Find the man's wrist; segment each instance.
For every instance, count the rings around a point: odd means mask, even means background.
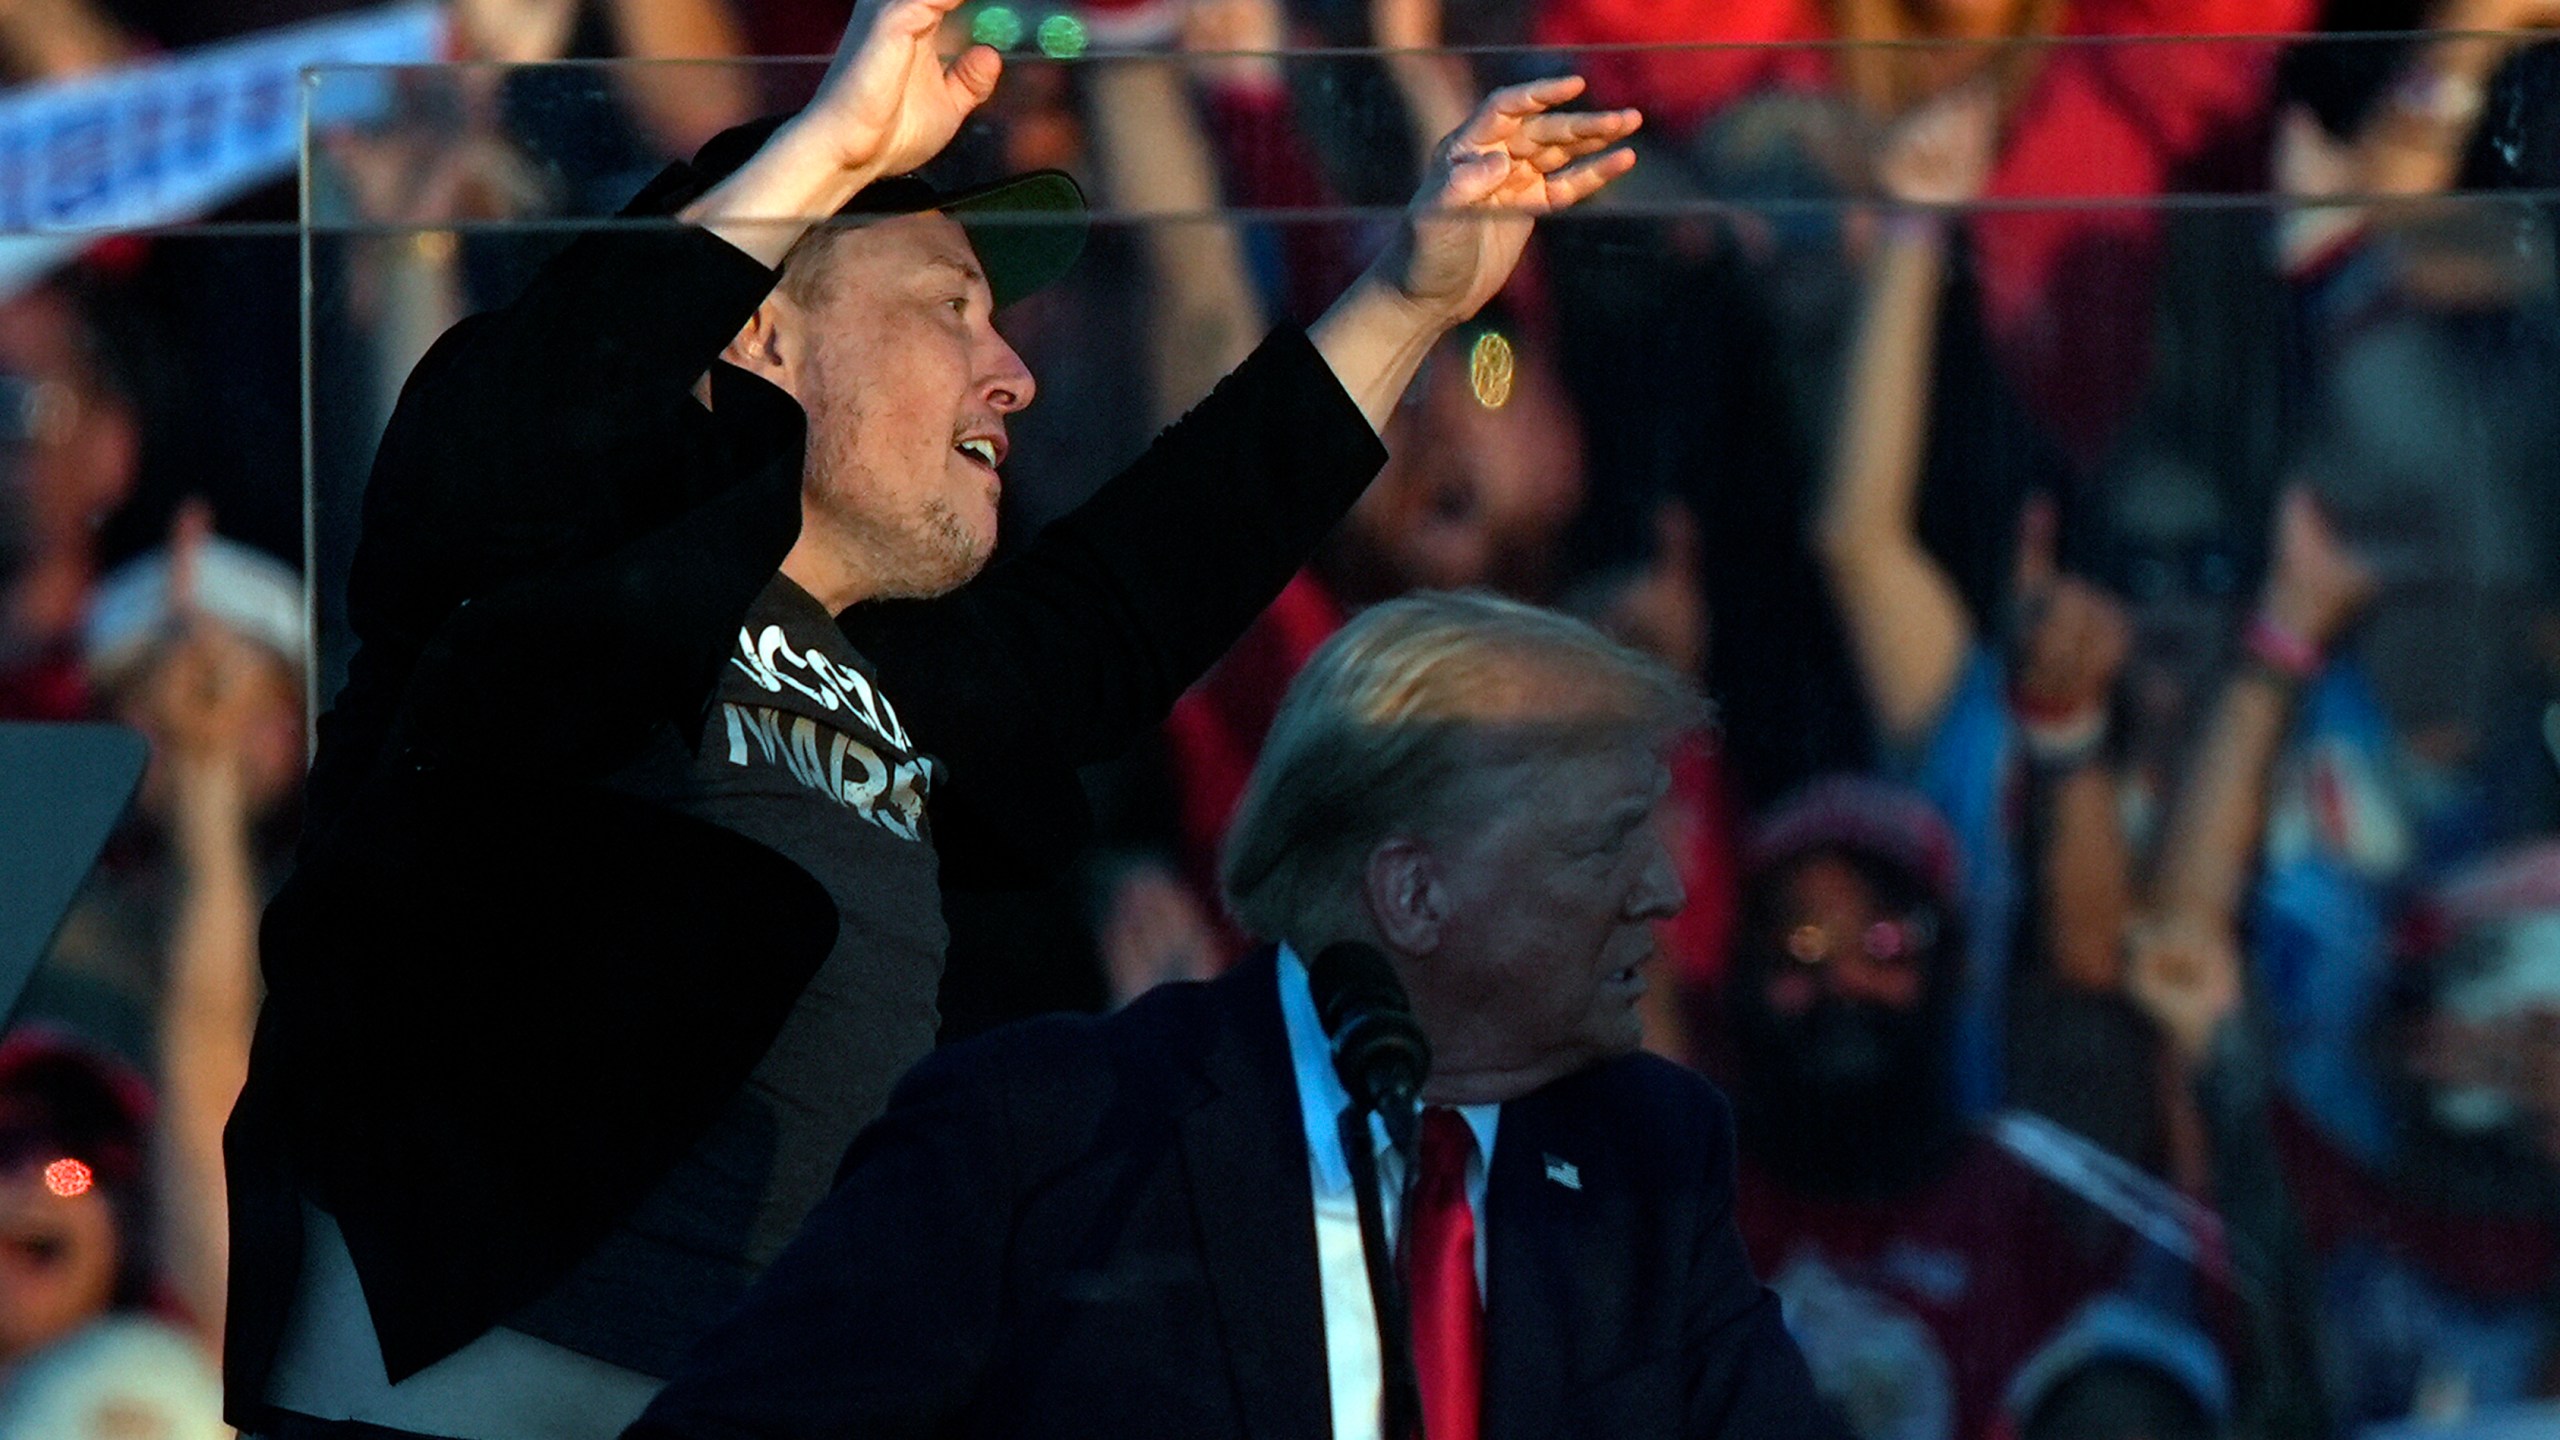
[[[864,187],[887,173],[878,156],[878,144],[848,144],[843,136],[812,124],[805,114],[780,125],[748,160],[676,214],[681,221],[715,230],[770,267],[777,264],[799,234],[831,216]]]
[[[805,165],[813,175],[834,171],[838,183],[847,186],[846,200],[865,186],[889,173],[882,156],[886,135],[847,136],[840,127],[824,127],[808,112],[802,112],[778,126],[763,151],[786,159],[796,167]]]
[[[1455,323],[1443,310],[1412,298],[1379,264],[1364,272],[1306,332],[1312,343],[1373,429],[1381,433],[1427,353]]]
[[[1408,328],[1427,345],[1435,342],[1466,319],[1452,304],[1415,294],[1400,274],[1402,267],[1392,251],[1368,268],[1352,287],[1354,294],[1366,288],[1371,291],[1383,313],[1395,315],[1397,325]]]

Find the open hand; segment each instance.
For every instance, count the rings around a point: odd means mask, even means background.
[[[793,129],[825,138],[843,167],[876,175],[904,174],[941,153],[970,113],[991,96],[1002,71],[1002,59],[992,47],[974,44],[946,62],[936,45],[944,22],[962,0],[861,0],[849,21],[840,48],[813,101],[792,124]]]
[[[1473,315],[1505,283],[1525,247],[1535,217],[1579,203],[1633,167],[1633,152],[1613,148],[1642,123],[1637,111],[1551,113],[1554,107],[1581,94],[1586,82],[1570,75],[1507,87],[1492,93],[1465,123],[1435,146],[1419,191],[1379,272],[1408,299],[1452,324]]]

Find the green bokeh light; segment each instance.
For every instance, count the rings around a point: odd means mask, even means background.
[[[1090,40],[1082,22],[1071,14],[1059,13],[1048,16],[1038,27],[1036,40],[1043,53],[1056,59],[1071,59],[1082,56]]]
[[[977,12],[971,26],[971,38],[976,43],[987,45],[999,50],[1009,50],[1022,41],[1024,30],[1023,20],[1016,11],[1004,5],[990,5]]]

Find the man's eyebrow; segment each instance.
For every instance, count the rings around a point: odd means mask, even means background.
[[[936,254],[926,257],[924,264],[930,267],[952,272],[965,281],[982,284],[987,283],[985,273],[976,264],[949,256]]]

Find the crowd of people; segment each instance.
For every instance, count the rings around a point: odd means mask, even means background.
[[[1024,892],[945,883],[944,1039],[1224,973],[1247,949],[1217,884],[1229,831],[1289,680],[1350,618],[1411,591],[1484,589],[1573,613],[1705,686],[1719,714],[1677,753],[1666,837],[1688,904],[1658,925],[1646,1041],[1732,1096],[1741,1164],[1734,1218],[1821,1390],[1863,1439],[2354,1434],[2560,1416],[2560,514],[2560,43],[2552,0],[1368,0],[1096,0],[1077,12],[1107,61],[1017,65],[962,148],[1077,174],[1103,214],[1077,271],[1005,316],[1042,395],[1013,422],[1001,548],[1064,514],[1284,321],[1308,322],[1361,268],[1441,136],[1495,86],[1575,65],[1600,105],[1642,108],[1641,166],[1604,202],[1546,227],[1504,294],[1436,348],[1385,429],[1387,467],[1311,562],[1135,755],[1084,772],[1101,836],[1063,878]],[[290,242],[123,239],[0,303],[0,719],[119,718],[153,743],[142,792],[0,1045],[0,1438],[146,1415],[144,1434],[217,1434],[226,1230],[219,1134],[245,1072],[259,992],[257,922],[299,826],[306,686],[333,696],[348,660],[338,605],[372,445],[410,364],[451,320],[509,298],[558,230],[453,234],[471,222],[597,213],[723,127],[803,97],[814,70],[718,67],[437,76],[436,134],[345,133],[319,152],[348,216],[403,227],[324,247],[314,323],[319,631],[306,629]],[[457,52],[488,60],[815,54],[843,27],[844,0],[457,0]],[[342,7],[50,0],[0,7],[0,73],[29,84]],[[291,215],[271,193],[229,215]]]

